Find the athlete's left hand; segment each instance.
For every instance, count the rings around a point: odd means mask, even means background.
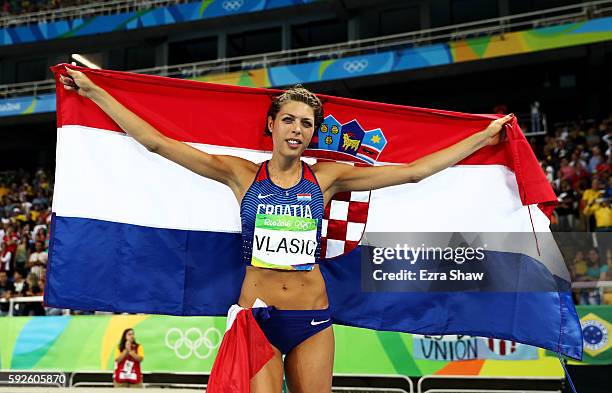
[[[492,121],[489,125],[484,131],[485,141],[486,146],[490,145],[494,145],[500,142],[502,135],[501,131],[506,123],[510,122],[514,118],[514,114],[510,114]]]

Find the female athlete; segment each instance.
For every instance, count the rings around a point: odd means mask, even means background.
[[[499,143],[502,126],[512,119],[512,114],[492,121],[487,128],[451,146],[406,165],[358,167],[332,162],[321,162],[311,166],[302,163],[301,156],[323,119],[322,104],[314,94],[301,87],[291,88],[274,99],[267,116],[267,133],[272,136],[273,148],[271,159],[260,165],[238,157],[208,154],[181,142],[165,136],[125,107],[81,72],[67,69],[69,77],[60,77],[64,87],[92,100],[129,135],[149,150],[179,164],[196,173],[227,185],[233,192],[240,205],[244,258],[247,266],[238,304],[248,309],[258,298],[272,307],[269,318],[259,324],[274,348],[275,355],[251,380],[251,392],[282,392],[283,370],[292,393],[319,393],[331,391],[334,350],[334,341],[325,283],[317,264],[320,248],[321,224],[325,206],[336,193],[347,191],[364,191],[411,182],[417,182],[458,162],[485,146]]]

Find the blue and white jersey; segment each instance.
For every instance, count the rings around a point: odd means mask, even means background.
[[[289,270],[311,270],[320,257],[320,249],[321,227],[324,214],[324,200],[322,192],[310,166],[302,162],[302,175],[300,180],[295,186],[285,189],[271,182],[268,171],[268,161],[262,163],[253,182],[245,194],[240,208],[243,245],[243,258],[246,263],[259,267]]]

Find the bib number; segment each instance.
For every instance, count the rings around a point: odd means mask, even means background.
[[[133,370],[134,362],[130,361],[131,360],[126,360],[124,363],[122,370],[121,370],[119,375],[120,379],[127,380],[134,380],[134,382],[137,378],[136,374]]]
[[[253,250],[251,263],[253,266],[283,269],[292,269],[292,265],[314,264],[317,244],[317,219],[299,217],[284,215],[256,214],[253,244]]]

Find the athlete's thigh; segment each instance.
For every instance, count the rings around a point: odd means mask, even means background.
[[[251,393],[282,393],[283,373],[283,365],[281,352],[273,346],[274,354],[271,360],[267,362],[257,374],[252,378],[250,383]]]
[[[331,392],[332,377],[334,356],[334,342],[333,327],[331,326],[307,339],[294,348],[285,358],[285,370],[288,386],[291,393],[326,393]]]

